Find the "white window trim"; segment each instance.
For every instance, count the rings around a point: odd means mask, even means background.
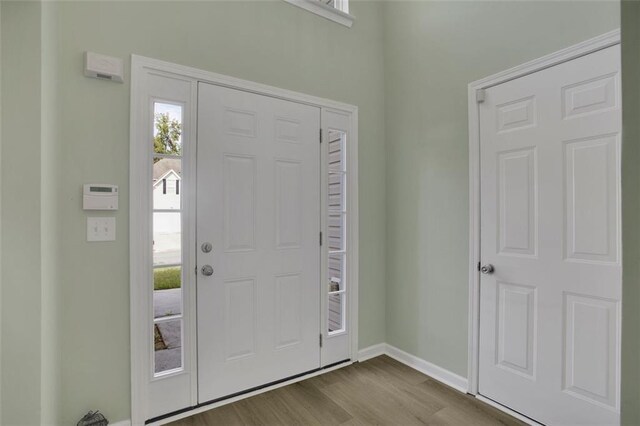
[[[142,83],[148,73],[157,73],[192,82],[190,106],[194,112],[197,107],[197,82],[204,82],[318,107],[323,111],[333,110],[348,115],[350,119],[349,149],[351,154],[347,159],[347,168],[353,173],[347,189],[351,197],[349,203],[350,214],[346,225],[348,230],[347,253],[349,264],[354,266],[348,269],[348,279],[351,284],[348,306],[348,327],[351,361],[358,360],[358,267],[359,263],[358,190],[358,107],[347,104],[219,74],[132,54],[131,61],[130,181],[129,186],[130,210],[130,229],[138,231],[130,233],[130,313],[131,359],[131,425],[143,425],[148,418],[148,385],[146,373],[150,368],[151,359],[147,356],[146,329],[152,314],[152,307],[140,282],[148,282],[147,272],[149,259],[148,248],[150,227],[144,225],[150,218],[150,196],[145,198],[138,195],[148,191],[149,149],[140,143],[140,135],[146,134],[142,131],[148,124],[140,106],[147,101],[147,93],[143,93]],[[184,322],[184,335],[189,337],[189,345],[196,345],[196,315],[190,315],[190,320]],[[184,298],[183,316],[187,310],[195,313],[195,291]],[[191,414],[255,394],[255,392],[216,404],[185,412]],[[194,407],[197,403],[197,381],[193,379],[191,387],[191,399]],[[191,350],[191,367],[189,373],[197,377],[195,351]],[[195,269],[194,255],[184,260],[184,268]],[[195,236],[195,221],[190,221],[184,233]],[[189,121],[192,129],[196,128],[195,111]],[[194,170],[195,157],[185,158]],[[187,194],[187,188],[181,188],[181,192]],[[294,381],[306,379],[304,375]],[[192,200],[185,204],[191,206]]]
[[[335,7],[324,4],[317,0],[284,0],[285,2],[299,7],[320,16],[345,26],[351,28],[356,18],[352,15]]]
[[[333,130],[346,133],[345,157],[346,195],[346,207],[343,211],[346,215],[345,251],[346,271],[344,276],[346,284],[343,288],[346,299],[343,309],[343,320],[346,325],[343,330],[328,333],[328,287],[322,286],[321,312],[322,332],[324,339],[321,354],[321,360],[323,367],[346,359],[343,355],[345,347],[351,345],[350,356],[354,361],[354,352],[358,350],[352,346],[357,339],[352,333],[357,333],[357,325],[353,325],[357,318],[358,292],[357,288],[358,278],[358,212],[357,155],[358,151],[357,134],[357,117],[343,110],[332,108],[322,108],[321,121],[323,144],[321,157],[322,165],[321,169],[322,205],[321,227],[325,236],[322,248],[321,275],[321,283],[328,284],[328,259],[329,255],[328,244],[328,178],[329,174],[328,161],[328,150],[330,131]]]

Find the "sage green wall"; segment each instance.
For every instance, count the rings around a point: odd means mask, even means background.
[[[640,227],[637,222],[640,215],[640,124],[640,51],[640,1],[622,1],[622,69],[623,115],[622,171],[623,274],[623,304],[622,339],[622,425],[633,426],[640,424],[640,348],[640,284]]]
[[[468,156],[467,83],[619,27],[619,6],[618,2],[470,1],[446,1],[402,2],[387,2],[384,11],[385,35],[385,122],[387,145],[387,342],[421,358],[466,377],[467,373],[468,283]]]
[[[60,196],[58,184],[59,167],[63,163],[59,146],[63,142],[59,139],[57,126],[59,108],[57,93],[58,84],[57,73],[57,38],[52,36],[56,31],[57,19],[55,3],[50,2],[41,2],[41,67],[40,71],[41,97],[40,103],[41,107],[40,168],[41,214],[40,220],[41,236],[41,355],[41,387],[40,392],[42,424],[54,424],[59,417],[61,391],[60,360],[61,353],[60,340],[60,296],[61,288],[59,255],[64,249],[64,239],[59,226],[59,208]]]
[[[54,22],[51,5],[47,3],[3,1],[0,5],[2,23],[0,35],[3,68],[1,84],[2,88],[2,127],[1,138],[5,142],[0,163],[2,188],[0,203],[7,208],[2,209],[1,227],[10,231],[2,234],[1,247],[3,268],[0,277],[2,297],[1,344],[2,348],[1,367],[2,373],[0,391],[3,409],[0,415],[0,423],[13,425],[54,424],[57,418],[59,387],[57,300],[56,278],[58,234],[55,210],[51,207],[56,199],[54,172],[57,166],[55,150],[56,141],[55,122],[55,53],[50,35]]]
[[[2,265],[1,267],[2,262],[1,243],[2,239],[1,228],[2,197],[1,184],[2,181],[1,176],[1,162],[2,132],[3,127],[2,124],[2,54],[2,8],[0,5],[0,421],[2,421]]]
[[[1,187],[1,165],[2,161],[1,158],[2,136],[2,88],[2,38],[2,8],[0,5],[0,421],[2,421],[2,337],[2,274],[2,262],[1,243],[2,239],[1,228],[2,194]]]
[[[281,1],[263,2],[3,2],[0,30],[2,69],[2,117],[0,171],[2,213],[1,262],[2,424],[72,424],[89,408],[99,408],[113,421],[130,418],[128,246],[128,183],[129,75],[123,85],[88,79],[82,76],[82,53],[87,50],[126,58],[127,70],[131,52],[359,105],[360,109],[360,347],[385,341],[456,373],[466,376],[468,203],[466,83],[618,27],[618,2],[435,2],[351,3],[357,21],[351,31]],[[81,207],[81,184],[94,181],[113,182],[122,188],[115,243],[86,244],[86,216]],[[637,339],[625,344],[625,371],[638,378]],[[625,298],[639,294],[627,278],[640,279],[640,271],[625,267]],[[638,385],[625,377],[623,399],[636,406]],[[640,210],[633,202],[625,204],[625,215]],[[624,335],[637,338],[637,329],[625,325]],[[625,305],[625,319],[637,316]],[[625,178],[637,178],[627,166]],[[622,184],[626,195],[631,185]]]
[[[2,284],[1,331],[2,411],[0,423],[10,425],[40,424],[41,348],[41,309],[40,198],[40,126],[41,112],[40,107],[41,87],[40,83],[41,55],[40,43],[41,5],[37,2],[3,3],[1,17],[2,67],[2,153],[0,169],[2,215],[1,219],[2,237],[0,248],[2,255],[2,267],[0,279]]]
[[[360,344],[362,348],[385,340],[385,245],[385,164],[381,4],[355,2],[351,8],[358,21],[351,30],[281,1],[265,2],[139,2],[98,1],[55,3],[56,23],[51,36],[55,36],[57,67],[57,122],[56,195],[60,201],[53,206],[61,239],[57,252],[59,284],[59,332],[61,384],[61,424],[71,424],[89,408],[100,408],[112,422],[129,418],[130,401],[128,200],[129,150],[129,74],[124,85],[82,77],[82,53],[88,50],[127,59],[125,69],[129,69],[129,55],[134,53],[354,104],[360,106]],[[117,212],[117,242],[86,244],[86,215],[81,208],[81,185],[88,182],[106,182],[120,185],[120,208]]]

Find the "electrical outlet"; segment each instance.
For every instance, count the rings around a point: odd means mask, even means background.
[[[116,229],[116,224],[115,217],[87,217],[87,241],[90,242],[111,241],[115,241]]]

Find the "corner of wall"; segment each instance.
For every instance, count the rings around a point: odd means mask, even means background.
[[[384,226],[385,266],[385,272],[384,281],[385,285],[384,302],[384,311],[385,327],[384,342],[388,342],[390,337],[388,332],[389,324],[389,312],[390,272],[390,265],[388,253],[388,244],[390,240],[389,233],[389,211],[392,204],[388,202],[389,192],[389,182],[390,178],[388,157],[389,155],[389,143],[390,139],[387,107],[388,91],[392,85],[389,81],[388,77],[389,73],[387,65],[387,49],[386,44],[388,35],[387,24],[387,18],[389,11],[389,2],[385,1],[381,3],[381,16],[380,25],[382,34],[381,44],[382,48],[383,88],[384,140],[385,176],[385,212],[384,216],[385,220]]]
[[[640,255],[640,227],[637,222],[640,215],[640,146],[640,123],[637,118],[640,113],[640,30],[637,25],[640,20],[640,3],[629,0],[623,0],[621,4],[622,61],[623,124],[622,159],[622,208],[623,270],[622,344],[621,425],[640,425],[640,360],[640,341],[638,328],[640,323],[640,266],[638,262]]]
[[[388,277],[387,261],[388,257],[387,243],[388,239],[387,231],[388,195],[387,147],[386,101],[386,88],[387,84],[386,71],[385,48],[384,43],[386,31],[385,28],[385,19],[387,8],[387,1],[379,2],[378,11],[378,25],[380,29],[379,44],[382,75],[381,95],[383,120],[381,125],[383,129],[382,133],[383,137],[382,153],[383,159],[383,169],[384,177],[383,182],[384,206],[383,217],[384,231],[382,234],[383,265],[382,267],[384,272],[382,277],[384,289],[382,293],[383,297],[382,310],[382,322],[383,326],[382,339],[381,343],[387,342],[387,305]]]
[[[2,63],[13,65],[2,69],[2,144],[1,173],[2,237],[0,246],[2,267],[1,271],[2,295],[1,322],[2,372],[1,393],[3,406],[1,424],[41,424],[41,295],[40,228],[40,139],[41,109],[40,100],[41,2],[2,2]]]
[[[12,67],[3,67],[0,77],[0,118],[2,122],[0,166],[0,203],[1,207],[0,262],[0,377],[0,424],[59,424],[59,403],[58,302],[56,257],[58,239],[55,212],[56,190],[56,124],[55,93],[56,89],[55,68],[56,59],[54,3],[39,0],[35,2],[0,2],[0,63],[11,63]]]
[[[2,421],[2,391],[1,393],[2,385],[2,330],[2,273],[1,275],[2,267],[2,255],[1,248],[2,244],[0,242],[0,422]],[[3,127],[2,105],[2,51],[3,53],[2,44],[2,2],[0,2],[0,129],[4,128]],[[2,183],[1,179],[2,173],[1,169],[2,157],[2,131],[0,130],[0,219],[1,218],[2,207],[1,203],[2,197]],[[1,220],[0,220],[0,241],[2,241]]]
[[[41,317],[41,398],[43,424],[62,424],[60,409],[61,382],[60,371],[60,323],[59,319],[60,299],[59,253],[61,253],[60,244],[61,239],[57,208],[60,192],[58,186],[57,165],[61,164],[58,143],[58,117],[56,105],[57,95],[57,30],[56,3],[43,0],[41,12],[41,67],[40,71],[41,83],[41,137],[40,141],[41,157],[40,162],[41,174],[40,179],[41,197],[40,216],[41,238]]]

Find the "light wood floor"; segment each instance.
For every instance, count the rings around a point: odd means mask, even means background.
[[[452,389],[386,356],[376,358],[340,369],[199,414],[170,424],[174,426],[231,425],[433,425],[522,425],[523,423],[469,396]]]

